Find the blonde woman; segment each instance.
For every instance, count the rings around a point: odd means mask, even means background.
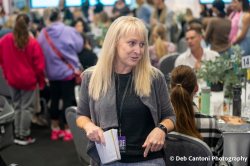
[[[148,51],[147,30],[143,22],[137,18],[129,16],[122,16],[115,20],[111,25],[106,35],[97,65],[85,71],[81,87],[79,104],[77,112],[78,114],[77,123],[78,127],[84,130],[90,142],[88,149],[88,153],[95,162],[101,164],[98,156],[94,142],[99,143],[105,143],[103,132],[111,128],[117,128],[119,135],[126,139],[125,150],[121,152],[121,160],[108,165],[143,165],[147,163],[154,165],[165,165],[163,158],[163,147],[167,132],[172,131],[174,127],[175,117],[169,97],[164,77],[160,71],[151,66]]]
[[[167,41],[167,34],[166,29],[163,24],[158,24],[153,28],[152,33],[152,35],[153,45],[149,47],[149,53],[151,62],[153,66],[158,67],[158,63],[161,57],[170,53],[172,53],[176,51],[176,46],[172,43]]]

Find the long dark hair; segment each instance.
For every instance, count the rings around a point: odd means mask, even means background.
[[[193,99],[192,95],[195,89],[197,83],[197,79],[195,73],[190,67],[182,65],[173,69],[171,73],[171,101],[173,105],[176,115],[176,131],[184,134],[192,136],[197,138],[202,139],[202,138],[201,134],[197,131],[195,124],[195,120],[193,104]]]
[[[18,48],[23,48],[28,44],[29,38],[29,32],[28,28],[30,20],[28,16],[25,14],[19,14],[16,19],[16,21],[13,32],[14,36],[15,42]]]
[[[243,12],[250,12],[250,10],[249,1],[247,0],[237,0],[242,3],[242,8]]]

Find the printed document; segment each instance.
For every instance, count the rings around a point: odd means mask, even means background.
[[[121,159],[119,147],[118,140],[118,136],[117,129],[111,129],[104,132],[105,144],[106,145],[95,143],[99,156],[101,160],[102,164],[106,164],[111,162],[116,161]]]

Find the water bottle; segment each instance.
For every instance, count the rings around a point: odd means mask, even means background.
[[[236,116],[241,116],[241,87],[240,85],[236,85],[234,86],[233,87],[233,115]]]
[[[250,79],[250,69],[247,69],[247,80],[249,83]]]
[[[210,113],[210,97],[211,89],[209,87],[205,87],[201,89],[201,112],[204,114],[209,115]]]

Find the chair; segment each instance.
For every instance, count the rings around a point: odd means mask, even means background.
[[[7,82],[4,77],[3,72],[1,66],[0,69],[0,88],[1,86],[0,91],[0,95],[4,96],[10,100],[12,95],[11,94],[10,86],[7,84]]]
[[[10,87],[4,77],[3,74],[2,68],[0,66],[0,130],[1,128],[0,135],[0,150],[4,149],[4,148],[8,147],[14,143],[14,134],[13,130],[14,126],[14,111],[12,101],[12,96]]]
[[[213,161],[212,154],[212,153],[209,147],[202,141],[196,138],[175,132],[172,132],[167,135],[166,142],[165,154],[166,160],[166,165],[177,166],[212,166]]]
[[[80,160],[81,165],[85,166],[89,165],[90,159],[86,152],[87,144],[88,141],[86,136],[83,131],[83,130],[77,127],[76,122],[76,107],[72,106],[72,107],[67,108],[65,113],[66,115],[66,119],[70,129],[73,135],[73,139],[76,149],[78,155]]]
[[[164,74],[166,81],[169,87],[170,79],[170,75],[169,75],[174,68],[176,58],[180,55],[176,52],[176,53],[169,54],[162,57],[159,61],[159,67],[160,71]]]
[[[232,164],[235,166],[246,166],[250,164],[248,158],[249,160],[250,154],[250,133],[248,132],[243,132],[245,133],[239,132],[223,132],[224,147],[223,148],[223,156],[226,157],[236,157],[241,158],[241,160],[239,161],[232,161]],[[242,160],[242,156],[243,157],[246,157],[247,160],[246,161]]]
[[[176,58],[180,55],[176,52],[177,53],[173,53],[163,56],[159,61],[159,69],[165,74],[163,75],[168,75],[166,74],[171,73],[172,69],[173,70]]]

